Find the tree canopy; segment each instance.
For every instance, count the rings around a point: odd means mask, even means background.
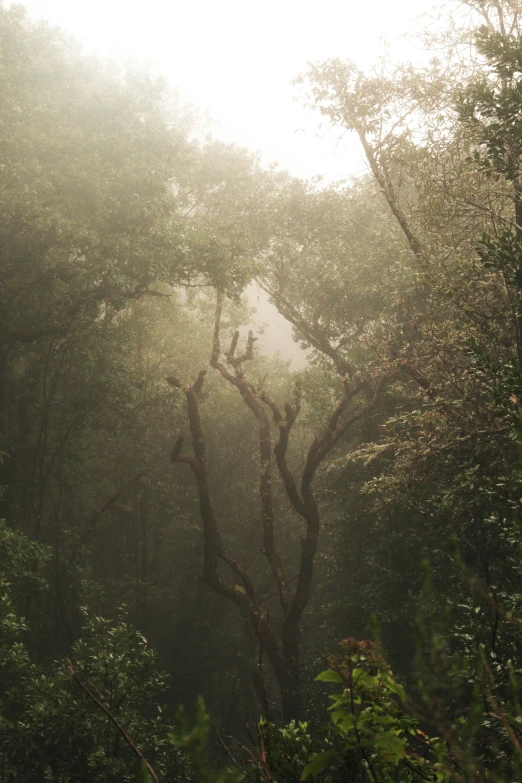
[[[522,780],[520,707],[522,326],[522,36],[518,1],[471,0],[452,4],[453,24],[425,34],[438,55],[424,68],[385,62],[369,73],[338,59],[310,65],[297,82],[302,95],[327,122],[357,136],[368,167],[364,177],[327,186],[262,167],[256,155],[205,136],[197,118],[160,78],[81,55],[75,42],[46,24],[32,24],[21,7],[0,5],[0,780],[149,780],[293,783],[298,781],[391,783]],[[298,372],[279,358],[262,355],[257,338],[262,329],[243,292],[255,280],[307,353],[307,366]]]

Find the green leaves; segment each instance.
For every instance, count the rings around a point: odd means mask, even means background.
[[[520,162],[522,119],[522,38],[513,31],[508,34],[482,25],[476,33],[476,45],[479,52],[487,61],[489,73],[481,76],[460,92],[456,107],[461,121],[474,133],[478,146],[475,155],[475,163],[489,175],[503,175],[514,183],[520,174]]]
[[[95,780],[100,776],[115,783],[134,783],[138,772],[136,757],[104,712],[96,707],[80,688],[63,662],[58,662],[46,674],[30,661],[25,644],[18,640],[24,628],[9,608],[5,595],[0,600],[0,676],[5,686],[0,697],[0,754],[7,769],[12,768],[22,779],[59,780],[69,783]],[[85,614],[85,626],[82,639],[74,645],[71,654],[77,675],[109,710],[158,773],[182,783],[188,765],[168,741],[169,724],[152,713],[151,705],[166,689],[166,680],[155,664],[155,656],[142,635],[133,630],[126,621],[125,613],[122,609],[118,622]]]
[[[336,756],[336,750],[329,750],[314,754],[308,764],[303,769],[300,779],[302,781],[308,780],[312,775],[318,775],[328,768],[328,767]]]
[[[329,659],[330,667],[315,679],[319,682],[343,684],[343,690],[332,695],[330,747],[322,748],[311,756],[303,770],[301,780],[306,780],[314,775],[320,775],[331,767],[336,770],[344,769],[357,770],[362,779],[372,781],[420,781],[435,776],[434,757],[416,753],[416,720],[407,701],[404,689],[394,678],[382,655],[379,643],[348,639],[340,644],[340,652]],[[320,780],[337,780],[333,771],[334,778],[320,776]]]
[[[197,707],[195,719],[191,722],[187,717],[183,707],[178,708],[174,732],[169,736],[175,747],[184,751],[191,762],[195,771],[197,783],[238,783],[243,777],[237,769],[225,768],[217,769],[209,759],[208,737],[210,728],[210,719],[203,700],[200,696],[197,701]]]
[[[341,683],[343,682],[342,678],[338,672],[331,669],[328,669],[319,674],[315,679],[315,681],[322,682],[328,682]]]

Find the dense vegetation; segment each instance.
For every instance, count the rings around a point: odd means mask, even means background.
[[[517,0],[465,0],[451,4],[452,24],[432,26],[425,40],[438,54],[424,69],[389,63],[367,75],[347,60],[315,64],[297,80],[305,98],[333,125],[357,134],[368,163],[367,177],[326,187],[265,168],[246,151],[204,137],[199,122],[159,79],[84,57],[60,31],[30,22],[20,6],[0,10],[0,782],[126,781],[319,782],[522,781],[522,527],[522,8]],[[308,354],[308,367],[299,373],[257,348],[252,313],[242,293],[256,279]]]

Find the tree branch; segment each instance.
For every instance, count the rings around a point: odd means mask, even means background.
[[[261,506],[263,533],[263,552],[271,569],[277,588],[283,612],[287,613],[290,597],[290,593],[282,561],[277,552],[275,541],[271,469],[271,455],[272,451],[270,427],[270,423],[260,397],[252,385],[245,379],[241,365],[246,361],[253,359],[253,349],[254,341],[253,332],[249,332],[246,351],[242,356],[235,357],[239,334],[235,331],[230,348],[226,356],[228,361],[235,369],[233,376],[219,360],[220,354],[220,327],[223,301],[222,296],[218,291],[216,307],[213,347],[211,365],[230,383],[238,389],[243,399],[256,418],[258,425],[260,469],[259,491]]]
[[[264,403],[272,410],[275,422],[278,427],[279,433],[278,441],[274,448],[274,452],[279,472],[288,497],[296,512],[305,519],[307,514],[305,506],[299,493],[294,475],[287,462],[286,458],[290,433],[294,423],[300,410],[300,401],[302,391],[299,384],[299,392],[296,396],[296,401],[294,407],[287,403],[285,407],[286,417],[283,417],[277,406],[266,393],[262,393],[261,398]]]
[[[56,328],[38,331],[27,331],[13,326],[2,319],[0,319],[0,334],[19,342],[29,343],[48,336],[64,336],[67,334],[63,330]]]
[[[258,282],[261,287],[269,296],[280,314],[294,326],[301,334],[304,340],[317,350],[332,360],[337,371],[342,375],[347,373],[351,378],[353,371],[351,365],[344,359],[339,350],[330,343],[325,331],[316,320],[313,325],[308,323],[297,309],[288,300],[281,291],[276,289],[265,279],[258,277]]]
[[[159,783],[158,778],[152,767],[146,759],[141,751],[136,745],[122,726],[104,703],[95,696],[77,676],[70,660],[67,658],[67,667],[75,681],[79,686],[98,708],[102,710],[107,716],[124,738],[128,745],[146,767],[155,782]]]
[[[369,142],[363,129],[357,128],[357,132],[372,173],[383,193],[392,213],[396,219],[406,239],[411,250],[418,260],[422,261],[424,255],[424,251],[421,243],[410,228],[407,218],[400,206],[390,177],[385,165],[379,165],[375,151]]]
[[[219,530],[208,483],[206,468],[206,449],[197,396],[203,387],[206,371],[202,369],[193,385],[180,381],[176,376],[171,376],[166,379],[170,385],[183,391],[186,398],[188,416],[194,457],[181,453],[183,442],[182,436],[178,437],[171,456],[173,462],[183,462],[189,465],[194,474],[198,490],[200,510],[203,530],[204,549],[203,558],[203,577],[205,582],[215,590],[237,604],[241,603],[245,596],[255,603],[255,596],[252,582],[238,563],[223,551]],[[218,571],[218,559],[223,560],[240,579],[243,584],[230,584],[220,578]]]
[[[139,472],[119,489],[114,492],[91,516],[88,521],[80,538],[81,545],[86,545],[91,537],[100,518],[117,502],[124,492],[149,473],[148,469],[144,469]]]

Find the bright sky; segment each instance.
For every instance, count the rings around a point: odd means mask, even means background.
[[[182,96],[209,113],[214,121],[214,135],[261,152],[265,163],[277,162],[296,176],[309,177],[320,174],[333,181],[364,169],[358,145],[351,139],[338,140],[338,134],[317,134],[319,117],[293,100],[297,90],[290,83],[308,63],[333,57],[351,58],[365,67],[383,51],[378,39],[391,39],[415,28],[414,18],[433,7],[435,0],[285,0],[146,0],[21,0],[31,15],[61,26],[80,40],[86,50],[108,55],[136,57],[148,62],[181,89]],[[394,56],[403,59],[416,58],[415,49],[403,42],[394,45]]]
[[[147,62],[180,89],[181,96],[209,114],[213,122],[213,135],[261,153],[264,164],[276,162],[295,176],[306,178],[321,175],[330,182],[366,171],[356,139],[317,129],[321,118],[295,100],[297,88],[290,84],[306,66],[307,61],[320,61],[333,57],[349,58],[365,68],[384,52],[381,40],[393,41],[402,33],[415,31],[415,18],[440,3],[434,0],[243,0],[99,0],[21,0],[32,17],[58,25],[81,41],[85,51]],[[258,345],[269,355],[277,351],[297,369],[307,364],[303,354],[291,339],[291,328],[264,296],[251,287],[248,298],[267,328]],[[403,40],[393,44],[393,59],[416,60],[420,52]]]

